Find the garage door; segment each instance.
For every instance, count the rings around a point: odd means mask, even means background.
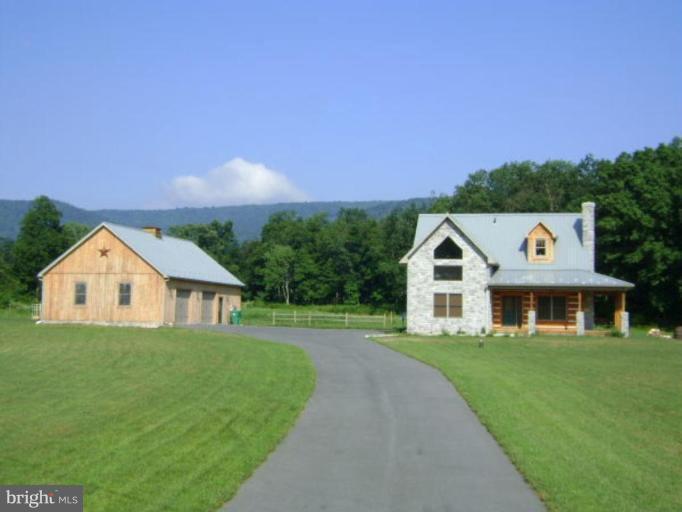
[[[182,290],[178,289],[176,292],[175,311],[175,324],[187,324],[188,322],[189,303],[191,294],[191,290]]]
[[[211,324],[213,323],[213,306],[214,302],[215,294],[214,292],[202,292],[202,312],[201,319],[202,323]]]

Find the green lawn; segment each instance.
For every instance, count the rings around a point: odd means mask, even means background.
[[[468,402],[552,511],[682,511],[682,343],[672,340],[556,337],[518,338],[485,338],[485,348],[478,348],[478,338],[429,338],[404,337],[386,341],[385,345],[439,368]]]
[[[0,319],[0,481],[4,484],[83,484],[85,488],[85,511],[206,511],[218,509],[278,444],[297,418],[314,387],[315,378],[313,365],[303,350],[287,345],[251,341],[239,336],[174,329],[145,329],[39,325],[5,314]]]

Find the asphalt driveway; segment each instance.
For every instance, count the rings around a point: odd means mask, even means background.
[[[352,331],[219,326],[214,329],[247,334],[254,337],[298,345],[308,352],[317,367],[317,383],[315,391],[297,424],[277,449],[240,489],[235,497],[224,509],[230,512],[303,512],[307,511],[370,512],[400,512],[475,511],[526,512],[544,510],[543,506],[493,439],[452,386],[440,373],[428,366],[365,339],[363,333]]]

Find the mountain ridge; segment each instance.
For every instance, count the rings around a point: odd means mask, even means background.
[[[171,209],[142,210],[138,209],[109,209],[87,210],[62,201],[51,199],[62,213],[62,222],[77,222],[93,227],[104,221],[137,227],[153,225],[166,230],[172,225],[189,224],[203,224],[216,220],[220,221],[233,220],[235,236],[241,242],[258,238],[262,228],[272,214],[283,211],[293,211],[304,218],[324,212],[333,220],[342,208],[358,208],[367,212],[370,217],[379,218],[386,216],[393,210],[415,205],[426,209],[436,198],[411,198],[402,200],[348,201],[327,201],[210,207],[187,207]],[[33,200],[0,199],[0,237],[15,239],[19,232],[21,220],[30,207]]]

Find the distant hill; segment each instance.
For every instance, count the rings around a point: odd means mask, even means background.
[[[294,211],[300,216],[306,218],[319,213],[327,213],[332,220],[342,208],[356,208],[365,210],[371,217],[381,218],[397,208],[404,208],[414,204],[425,209],[433,202],[433,198],[414,198],[394,201],[324,202],[284,203],[279,204],[192,208],[183,208],[163,210],[85,210],[61,201],[54,201],[56,205],[63,215],[62,222],[78,222],[92,227],[104,221],[139,227],[151,225],[167,230],[170,226],[193,223],[208,223],[214,220],[224,221],[233,220],[235,234],[240,241],[256,239],[260,236],[262,227],[273,213],[281,211]],[[18,234],[21,220],[31,205],[31,200],[0,200],[0,237],[15,239]]]

